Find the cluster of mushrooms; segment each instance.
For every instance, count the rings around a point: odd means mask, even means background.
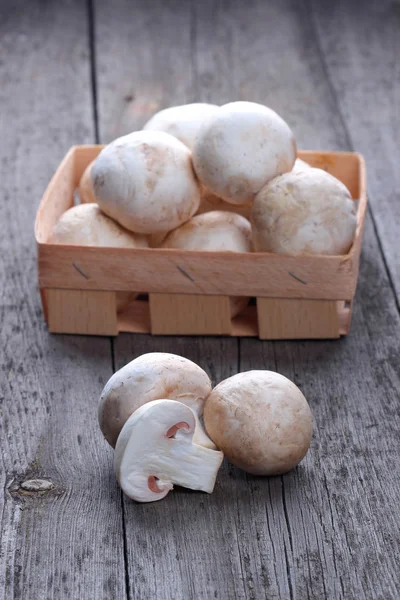
[[[355,205],[347,188],[333,176],[298,159],[295,140],[290,127],[276,112],[260,104],[239,101],[220,106],[197,103],[165,109],[154,115],[142,129],[112,141],[86,169],[79,185],[80,204],[63,213],[50,238],[53,243],[137,248],[142,247],[176,248],[189,250],[323,254],[334,255],[347,253],[352,243],[356,228]],[[248,299],[232,298],[232,317],[246,306]],[[119,294],[118,302],[123,304],[127,299],[127,294]]]
[[[139,502],[150,502],[163,499],[175,485],[210,493],[213,491],[218,471],[225,455],[230,462],[249,473],[256,475],[276,475],[284,473],[295,467],[307,453],[312,435],[312,415],[305,397],[295,384],[280,374],[269,371],[254,370],[237,374],[221,382],[213,389],[207,373],[192,361],[177,355],[158,352],[139,356],[113,375],[106,385],[101,396],[98,414],[100,427],[107,442],[115,448],[114,465],[117,479],[125,495]],[[200,421],[203,416],[205,429]]]

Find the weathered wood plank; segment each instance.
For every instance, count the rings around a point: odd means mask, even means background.
[[[115,3],[99,0],[95,4],[96,57],[100,140],[104,143],[136,129],[140,129],[153,113],[166,106],[193,101],[192,88],[191,38],[190,3],[174,0],[167,3],[162,0],[138,0],[132,3],[128,0],[119,0]]]
[[[112,369],[109,339],[50,336],[45,327],[36,280],[37,276],[33,229],[35,211],[47,182],[69,146],[77,142],[93,141],[86,11],[85,5],[76,1],[51,3],[19,1],[0,5],[0,123],[2,143],[0,149],[0,221],[2,225],[0,240],[1,329],[0,434],[1,467],[0,472],[0,597],[5,599],[46,598],[125,598],[122,517],[119,492],[111,472],[111,457],[98,431],[96,411],[99,394]],[[38,478],[45,490],[33,491],[32,484],[23,486],[25,481]]]
[[[347,143],[365,155],[367,163],[371,208],[389,271],[400,301],[400,245],[398,241],[398,234],[400,227],[400,103],[400,3],[389,0],[364,2],[360,0],[349,2],[343,1],[328,4],[313,1],[310,17],[315,26],[327,73],[332,87],[336,109],[340,113],[347,139]]]

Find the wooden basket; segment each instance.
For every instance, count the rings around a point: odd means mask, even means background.
[[[349,332],[353,300],[357,283],[362,237],[367,205],[365,165],[362,156],[356,153],[302,151],[299,156],[313,166],[325,169],[344,183],[358,203],[356,236],[349,254],[340,256],[304,255],[300,256],[259,253],[200,252],[169,249],[130,249],[57,245],[46,243],[59,216],[74,204],[74,192],[85,168],[99,153],[103,146],[75,146],[70,149],[54,175],[43,197],[36,217],[35,232],[38,249],[39,283],[44,314],[51,332],[79,334],[116,335],[120,332],[150,333],[154,334],[256,336],[262,339],[337,338]],[[251,296],[257,300],[237,317],[231,319],[229,296]],[[121,312],[117,312],[116,291],[134,291],[143,294]]]

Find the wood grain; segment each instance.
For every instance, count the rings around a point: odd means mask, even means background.
[[[0,596],[3,600],[125,598],[125,592],[120,495],[112,475],[111,454],[99,433],[96,416],[98,397],[105,382],[112,372],[109,340],[49,335],[43,321],[37,284],[36,255],[33,237],[33,222],[40,198],[55,168],[71,145],[93,141],[86,11],[84,4],[74,1],[52,3],[15,1],[0,3],[0,124],[2,143],[0,147],[0,222],[2,226],[0,273],[1,296],[0,325],[2,343],[0,349],[0,461]],[[35,491],[23,482],[38,478],[44,491]]]
[[[400,227],[400,171],[398,166],[400,159],[400,42],[400,4],[389,0],[365,3],[360,0],[350,2],[340,1],[328,5],[311,0],[310,18],[315,27],[319,46],[322,52],[326,75],[330,82],[335,109],[342,122],[341,129],[346,136],[346,145],[364,154],[367,159],[369,190],[374,221],[386,261],[399,301],[400,297],[400,245],[398,241],[398,234]]]
[[[231,309],[229,296],[216,296],[169,294],[149,294],[151,329],[152,334],[171,335],[230,335],[232,330],[231,319]]]
[[[47,289],[48,328],[50,332],[57,333],[95,335],[117,335],[118,331],[117,324],[117,305],[115,292]]]
[[[128,0],[118,0],[115,4],[101,0],[95,3],[96,51],[99,122],[100,139],[102,143],[106,143],[119,136],[141,128],[153,113],[167,106],[187,103],[195,100],[192,83],[194,76],[191,57],[191,42],[190,3],[174,0],[167,3],[162,0],[137,0],[133,3]]]
[[[281,339],[293,339],[338,338],[340,335],[338,306],[336,301],[322,300],[305,300],[280,298],[276,299],[266,298],[257,298],[257,308],[260,339],[276,340]]]
[[[356,288],[358,259],[356,255],[335,256],[289,255],[282,256],[265,253],[245,253],[188,251],[175,249],[138,249],[86,247],[46,244],[39,247],[40,288],[49,288],[92,290],[139,290],[144,292],[190,294],[201,294],[243,296],[258,296],[347,300],[353,296]]]

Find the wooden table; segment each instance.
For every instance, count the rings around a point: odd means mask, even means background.
[[[0,3],[0,54],[1,368],[0,397],[1,497],[0,598],[29,599],[250,600],[399,599],[399,530],[400,360],[399,356],[400,232],[400,4],[396,2],[319,2],[273,1],[194,2],[151,0],[24,2]],[[277,109],[293,128],[301,148],[361,151],[367,159],[370,204],[351,336],[331,342],[261,342],[255,339],[179,338],[121,335],[116,339],[49,335],[44,324],[37,288],[33,220],[42,192],[63,155],[71,145],[106,141],[140,127],[154,111],[166,106],[198,100],[223,103],[235,99],[255,100]],[[315,417],[315,433],[308,457],[296,470],[280,478],[254,478],[226,464],[212,496],[180,489],[158,504],[140,505],[123,498],[113,476],[111,452],[98,430],[96,409],[100,392],[113,371],[141,353],[158,350],[179,353],[201,364],[217,382],[243,369],[274,369],[294,380],[308,398]],[[27,480],[42,480],[37,492]]]

